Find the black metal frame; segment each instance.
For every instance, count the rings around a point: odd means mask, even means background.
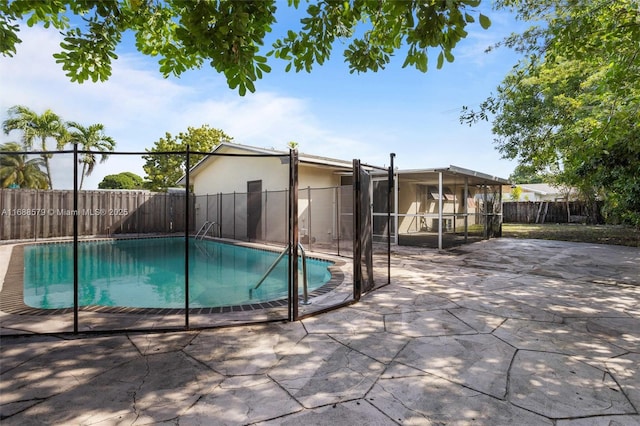
[[[361,226],[363,209],[369,207],[362,205],[360,192],[369,189],[361,187],[360,178],[360,172],[362,165],[359,160],[353,160],[353,183],[354,217],[353,260],[354,264],[353,281],[353,300],[343,302],[336,305],[300,315],[298,291],[299,287],[298,276],[299,242],[298,205],[298,172],[300,160],[297,150],[291,149],[288,154],[289,166],[289,194],[288,219],[289,263],[288,286],[289,290],[287,320],[294,321],[355,303],[359,300],[363,292],[362,271],[360,267],[362,260]],[[189,195],[190,181],[190,173],[186,173],[184,178],[187,190],[185,200],[184,258],[185,290],[184,329],[189,330],[191,326],[189,315],[189,238],[191,222],[191,199]],[[73,214],[73,286],[74,290],[73,311],[73,334],[79,334],[79,270],[78,247],[79,221],[78,214]],[[91,151],[79,150],[77,145],[73,145],[73,150],[48,151],[44,152],[34,151],[24,152],[29,155],[48,154],[73,154],[73,205],[74,211],[78,212],[78,166],[79,154],[97,153]],[[191,171],[191,155],[196,154],[212,155],[211,153],[193,152],[188,145],[185,151],[169,152],[114,152],[109,155],[184,155],[186,170]],[[253,154],[249,156],[270,157],[284,157],[277,154]],[[236,154],[217,154],[213,155],[246,157],[248,155]],[[390,171],[390,188],[393,179],[391,166]],[[112,332],[117,330],[109,329],[101,332]],[[20,154],[18,151],[10,154]]]

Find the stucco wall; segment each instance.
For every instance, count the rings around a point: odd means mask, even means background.
[[[299,188],[301,189],[309,187],[314,188],[323,188],[339,186],[340,184],[340,176],[334,173],[333,170],[326,168],[322,168],[305,164],[300,164],[299,169]]]
[[[421,206],[417,197],[417,192],[416,194],[417,187],[415,184],[403,183],[399,183],[398,200],[398,214],[415,214],[420,211]],[[411,217],[400,217],[398,225],[399,229],[399,233],[405,233],[410,230],[408,229],[415,230],[415,218]]]
[[[427,195],[425,187],[409,182],[399,182],[398,211],[400,215],[414,215],[418,214],[425,215],[421,217],[409,216],[399,218],[399,233],[404,233],[422,231],[425,226],[431,229],[437,225],[437,216],[439,212],[439,200]],[[464,219],[460,216],[454,220],[452,216],[454,212],[461,215],[464,211],[464,205],[463,201],[464,193],[464,188],[448,186],[450,195],[455,190],[456,197],[454,200],[448,199],[443,193],[443,209],[444,219],[448,225],[444,228],[453,228],[454,224],[457,231],[464,230]],[[473,205],[468,208],[469,214],[468,225],[473,225],[479,221],[474,214],[476,209]],[[473,194],[468,196],[472,198]]]
[[[223,234],[227,234],[229,229],[233,229],[233,238],[246,238],[246,202],[221,202],[226,207],[235,205],[235,210],[230,212],[224,211],[220,220],[217,216],[217,194],[232,194],[236,191],[238,197],[244,197],[247,190],[247,181],[262,180],[262,206],[263,210],[262,225],[263,240],[272,241],[280,241],[286,234],[286,193],[289,183],[289,164],[279,158],[251,157],[211,157],[206,163],[201,165],[191,179],[195,194],[199,196],[196,205],[197,227],[206,220],[222,222]],[[307,241],[330,242],[337,236],[336,207],[336,187],[340,185],[340,175],[330,168],[301,163],[299,167],[299,223],[301,237],[307,236]],[[246,153],[246,151],[227,149],[224,153]],[[270,192],[265,195],[263,191],[279,191],[279,193]]]
[[[262,190],[284,190],[288,188],[289,174],[288,164],[283,164],[279,158],[266,157],[215,157],[209,159],[207,163],[190,178],[196,195],[220,193],[247,192],[247,181],[262,180]]]
[[[247,192],[247,181],[262,180],[262,189],[272,191],[288,190],[289,178],[289,166],[279,158],[267,157],[212,157],[191,176],[191,181],[196,195],[219,193]],[[334,173],[333,169],[305,164],[299,164],[298,183],[300,190],[307,187],[318,188],[334,187],[340,185],[340,176]],[[247,153],[239,150],[228,150],[227,153]]]

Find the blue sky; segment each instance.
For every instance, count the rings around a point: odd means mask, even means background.
[[[469,36],[454,50],[455,60],[437,71],[435,64],[438,51],[430,51],[430,67],[426,74],[410,68],[401,69],[404,58],[400,52],[386,69],[376,73],[350,74],[339,44],[329,62],[310,73],[284,72],[285,62],[271,62],[273,71],[256,84],[256,93],[241,97],[227,86],[226,81],[211,68],[190,71],[178,78],[162,79],[155,59],[141,56],[129,43],[121,44],[110,80],[104,83],[70,83],[52,56],[59,48],[60,37],[55,30],[22,27],[21,34],[22,41],[14,58],[0,57],[0,120],[4,121],[11,105],[26,105],[41,114],[48,107],[65,119],[86,124],[102,123],[121,151],[144,151],[167,132],[175,135],[190,126],[199,127],[204,124],[224,130],[238,143],[286,150],[288,141],[297,141],[301,152],[349,160],[357,157],[366,163],[383,166],[388,165],[390,152],[396,152],[395,165],[401,169],[429,168],[455,165],[506,178],[514,170],[515,162],[504,160],[494,146],[489,122],[469,127],[458,122],[462,105],[476,106],[492,92],[517,61],[517,55],[506,49],[499,49],[487,54],[483,50],[522,26],[508,13],[492,11],[488,2],[478,9],[491,18],[492,26],[484,31],[477,23],[468,26]],[[115,157],[99,165],[85,183],[84,189],[94,189],[105,175],[130,170],[144,177],[140,157]],[[71,187],[69,157],[54,164],[54,188]],[[0,141],[16,140],[17,136],[1,134]],[[281,26],[287,27],[286,19],[280,16]]]

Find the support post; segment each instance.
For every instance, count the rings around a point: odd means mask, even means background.
[[[311,213],[311,187],[307,185],[307,231],[308,245],[310,252],[312,249],[312,243],[311,236],[312,232],[311,221],[312,220]]]
[[[438,249],[442,251],[443,245],[442,237],[443,231],[443,200],[443,173],[439,171],[438,176],[438,189],[439,193],[438,208]]]
[[[298,318],[299,305],[298,307],[298,262],[299,240],[298,209],[298,155],[297,150],[290,149],[289,160],[290,167],[289,174],[289,267],[289,279],[290,283],[289,292],[289,321],[296,321]]]
[[[353,163],[353,282],[353,296],[355,301],[359,301],[362,291],[362,271],[361,267],[362,261],[361,232],[361,198],[360,194],[361,190],[360,173],[360,161],[354,158]]]
[[[73,263],[74,267],[73,276],[74,297],[73,302],[74,309],[73,322],[73,330],[74,334],[78,333],[79,300],[78,301],[79,285],[78,244],[78,148],[77,143],[73,143],[73,170],[74,182],[73,189],[74,193],[73,198]]]
[[[190,214],[189,206],[190,170],[190,147],[187,143],[186,150],[186,154],[185,167],[186,171],[185,182],[185,228],[184,232],[185,244],[185,298],[185,328],[189,330],[189,230],[190,222],[189,218]]]
[[[468,185],[468,177],[465,177],[464,190],[464,210],[463,208],[464,214],[464,240],[466,244],[468,241],[468,200],[469,196]]]
[[[219,238],[222,238],[222,193],[218,191],[217,199],[218,215],[217,213],[218,218],[219,228]]]
[[[394,244],[399,245],[399,177],[394,179]],[[394,172],[394,178],[395,176],[395,170]]]
[[[336,208],[335,211],[336,224],[335,228],[337,244],[337,255],[340,256],[340,247],[341,225],[340,207],[341,205],[340,201],[341,191],[342,191],[341,186],[337,186],[339,187],[334,188],[334,196]]]
[[[388,185],[387,208],[388,212],[387,217],[387,229],[388,233],[387,238],[387,284],[390,284],[391,280],[391,213],[391,204],[394,191],[394,163],[395,153],[390,153],[390,164],[388,178]]]
[[[483,196],[484,224],[483,237],[484,239],[488,239],[488,220],[489,218],[488,207],[487,186],[485,182],[483,185]]]
[[[497,235],[498,237],[502,237],[503,212],[502,191],[497,191],[498,193],[498,204],[499,208],[498,215],[498,226]]]

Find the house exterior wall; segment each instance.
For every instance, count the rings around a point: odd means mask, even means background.
[[[337,199],[336,187],[340,186],[340,176],[336,174],[330,169],[301,164],[299,168],[299,225],[302,242],[315,242],[330,243],[337,235],[335,212]]]
[[[335,174],[333,170],[325,167],[317,167],[305,164],[299,164],[299,188],[301,189],[309,187],[314,188],[323,188],[339,186],[340,184],[340,175]]]
[[[288,188],[289,177],[289,169],[287,164],[282,164],[280,158],[266,157],[215,157],[210,159],[205,166],[190,178],[196,195],[220,193],[247,192],[247,181],[262,180],[263,190],[284,190]],[[240,150],[239,153],[247,153]]]
[[[507,190],[503,190],[502,197],[504,202],[521,201],[533,201],[531,202],[539,201],[553,201],[560,196],[557,194],[550,194],[546,195],[530,191],[525,190],[523,189],[517,201],[512,198],[511,187]]]
[[[214,157],[191,177],[191,183],[194,188],[194,194],[199,195],[219,193],[246,192],[248,181],[262,180],[262,189],[270,191],[287,190],[289,183],[289,168],[287,164],[282,162],[280,158],[272,157]],[[340,175],[334,174],[334,170],[326,167],[317,167],[304,164],[300,164],[299,169],[298,183],[300,190],[307,187],[316,188],[336,187],[340,185]],[[237,149],[237,152],[229,151],[229,153],[246,153]]]
[[[338,187],[329,187],[316,189],[301,188],[299,192],[299,224],[301,239],[303,243],[310,242],[317,242],[330,243],[333,239],[337,238],[337,207]]]
[[[519,199],[515,200],[512,197],[512,187],[508,185],[502,186],[502,193],[503,201],[505,202],[520,201],[518,202],[529,201],[533,202],[540,201],[565,201],[566,199],[573,200],[576,198],[576,190],[572,188],[555,187],[545,184],[521,184],[523,185],[516,185],[521,189],[521,193]]]
[[[208,220],[221,224],[223,237],[246,239],[247,213],[246,193],[248,181],[262,180],[262,238],[267,241],[282,241],[285,235],[287,226],[287,194],[289,183],[289,164],[276,157],[234,157],[218,156],[211,158],[198,169],[190,178],[194,192],[205,204],[201,202],[196,205],[196,228]],[[303,241],[318,242],[330,242],[337,236],[336,204],[337,196],[336,189],[340,184],[340,175],[331,167],[300,163],[298,173],[299,201],[298,208],[300,233]],[[226,207],[218,219],[217,202]],[[242,150],[228,148],[224,153],[247,153]],[[233,206],[233,211],[229,211],[229,206]]]
[[[432,217],[439,214],[439,200],[428,192],[426,186],[413,183],[399,181],[398,209],[400,215],[421,215],[420,217],[410,216],[399,217],[398,233],[404,233],[431,230],[437,225],[437,217]],[[448,199],[443,193],[442,211],[444,215],[462,214],[464,210],[463,195],[464,197],[464,188],[456,188],[457,192],[454,199]],[[456,229],[463,225],[462,220],[456,220]],[[470,217],[469,223],[475,222],[474,218]],[[451,227],[455,221],[451,219]]]
[[[422,209],[417,194],[417,185],[399,181],[398,186],[398,214],[416,214]],[[398,233],[404,233],[419,230],[418,226],[415,222],[417,218],[409,216],[400,216],[398,219]]]

